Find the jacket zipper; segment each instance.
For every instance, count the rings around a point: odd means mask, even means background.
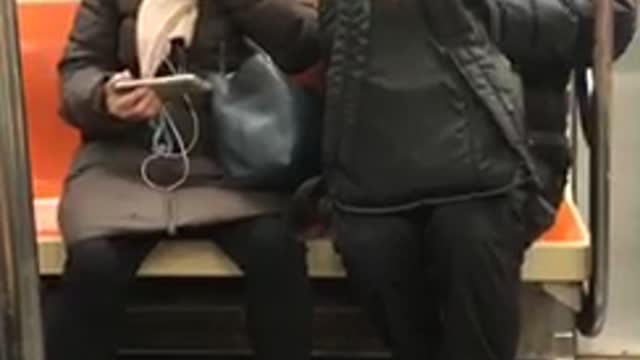
[[[340,69],[342,81],[339,91],[343,93],[339,101],[337,111],[335,101],[333,103],[332,114],[329,114],[331,133],[326,134],[329,138],[333,135],[334,139],[330,144],[333,149],[329,163],[330,168],[329,173],[335,172],[340,163],[343,156],[350,153],[349,141],[353,140],[352,135],[356,124],[355,107],[360,96],[359,92],[362,80],[361,76],[354,76],[354,72],[359,71],[363,72],[369,61],[362,61],[363,54],[353,54],[358,50],[349,49],[347,54],[342,61],[342,65]],[[361,50],[368,50],[369,43],[364,44],[359,43],[352,31],[369,31],[369,24],[365,25],[347,21],[344,12],[353,13],[355,8],[360,6],[362,11],[368,15],[364,18],[370,18],[371,7],[369,0],[359,0],[359,2],[353,2],[348,5],[341,3],[334,5],[345,7],[341,9],[336,9],[338,26],[333,36],[341,36],[341,39],[334,39],[334,41],[342,41],[342,46],[349,47],[361,47]],[[353,26],[356,30],[347,30],[345,28]],[[340,119],[342,123],[336,124],[336,118]],[[357,18],[362,22],[362,17]],[[361,36],[366,36],[362,32]],[[329,189],[333,194],[333,189]]]

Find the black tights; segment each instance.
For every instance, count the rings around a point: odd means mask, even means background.
[[[144,236],[109,239],[91,239],[73,243],[68,249],[68,258],[60,287],[46,298],[46,342],[47,360],[114,360],[116,354],[118,335],[125,311],[128,291],[142,262],[159,241],[159,237]],[[255,348],[257,359],[272,360],[301,360],[309,358],[311,347],[311,308],[310,289],[306,274],[304,246],[288,236],[283,222],[278,216],[258,218],[216,227],[207,234],[242,268],[245,274],[247,287],[247,309],[249,334]]]

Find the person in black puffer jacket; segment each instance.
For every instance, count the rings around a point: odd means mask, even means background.
[[[320,5],[327,56],[325,140],[325,180],[332,209],[336,244],[361,300],[391,348],[395,359],[482,360],[514,360],[518,340],[520,272],[526,248],[553,223],[569,162],[564,135],[566,128],[566,87],[572,67],[588,65],[592,50],[593,2],[585,0],[323,0]],[[620,55],[635,31],[636,5],[630,0],[616,0],[616,55]]]

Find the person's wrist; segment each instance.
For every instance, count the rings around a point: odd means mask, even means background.
[[[91,96],[92,100],[93,107],[95,111],[106,114],[111,115],[108,109],[107,104],[106,95],[106,91],[105,87],[108,81],[108,77],[106,77],[100,81],[94,89]]]

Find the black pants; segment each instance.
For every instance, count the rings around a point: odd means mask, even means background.
[[[519,305],[520,271],[525,249],[542,230],[542,226],[530,226],[529,215],[529,196],[525,191],[515,190],[510,194],[494,198],[455,203],[395,216],[367,216],[339,214],[336,220],[337,243],[352,282],[365,306],[390,347],[396,360],[514,360],[519,332]]]
[[[300,360],[309,358],[311,347],[311,308],[310,289],[306,274],[304,246],[288,237],[283,221],[278,217],[264,217],[216,227],[206,235],[216,239],[217,244],[245,271],[247,291],[247,306],[249,334],[255,348],[257,359],[274,360]],[[128,290],[141,263],[158,242],[158,237],[147,237],[141,238],[93,239],[74,243],[68,250],[68,257],[60,289],[46,298],[46,342],[47,360],[115,360],[118,335],[125,311]]]

